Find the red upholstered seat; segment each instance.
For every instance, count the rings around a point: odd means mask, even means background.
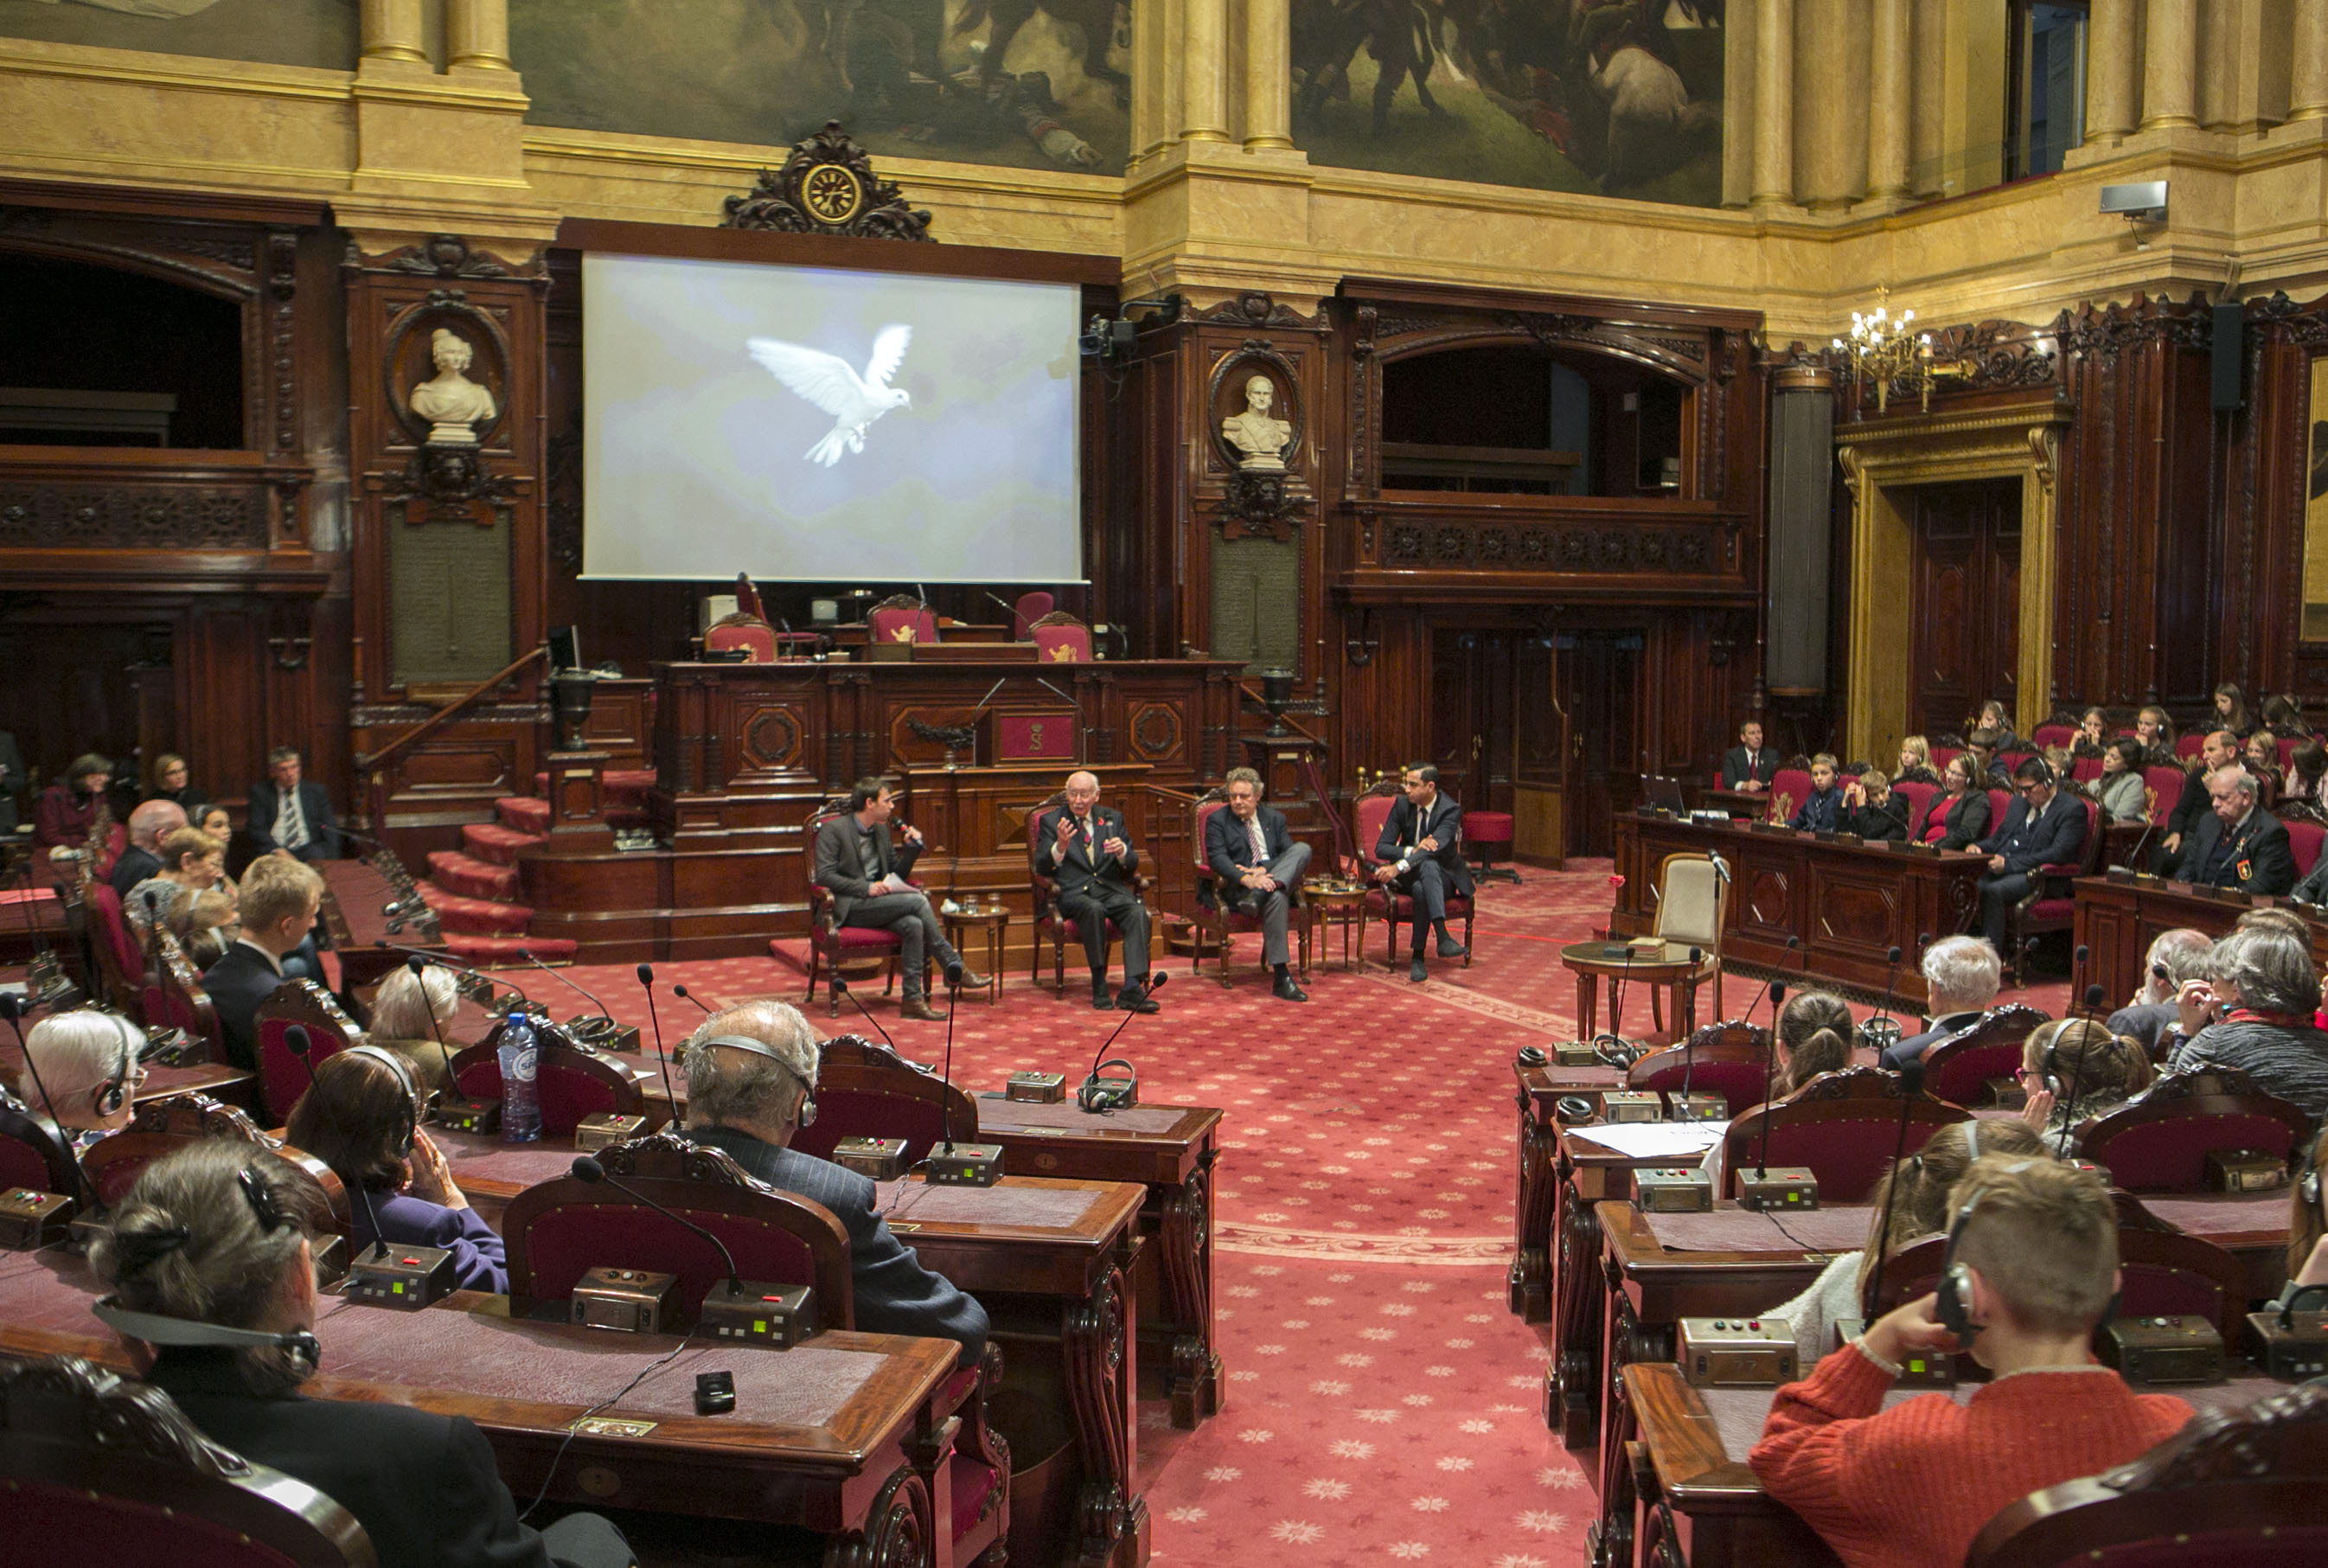
[[[1807,1167],[1815,1171],[1823,1204],[1864,1202],[1892,1155],[1902,1112],[1898,1075],[1871,1067],[1856,1066],[1821,1075],[1785,1100],[1749,1110],[1732,1121],[1723,1139],[1726,1188],[1734,1197],[1740,1170],[1759,1161],[1768,1123],[1769,1164]],[[1908,1110],[1906,1149],[1912,1154],[1937,1128],[1968,1118],[1967,1111],[1920,1092]]]
[[[2173,748],[2174,756],[2186,762],[2200,756],[2203,748],[2206,737],[2211,731],[2205,728],[2200,728],[2177,737]]]
[[[2167,1228],[2143,1211],[2136,1200],[2120,1196],[2119,1246],[2123,1281],[2117,1315],[2125,1318],[2194,1313],[2218,1325],[2229,1344],[2237,1344],[2247,1301],[2246,1264],[2214,1243]],[[1880,1276],[1877,1303],[1879,1313],[1930,1291],[1938,1278],[1947,1237],[1936,1235],[1910,1244],[1885,1259]]]
[[[148,1028],[177,1028],[204,1043],[208,1061],[225,1060],[222,1032],[213,1008],[193,968],[174,936],[164,931],[159,938],[160,974],[149,977],[143,994],[143,1013]]]
[[[2073,760],[2070,775],[2075,782],[2085,783],[2101,777],[2103,770],[2103,763],[2100,757],[2078,757]]]
[[[796,1131],[789,1147],[827,1160],[840,1141],[853,1137],[904,1138],[908,1163],[919,1161],[940,1139],[950,1136],[956,1141],[977,1141],[980,1128],[975,1099],[900,1056],[887,1047],[850,1035],[825,1041],[821,1048],[814,1122]]]
[[[906,595],[897,595],[871,608],[868,615],[868,640],[882,643],[934,643],[939,641],[936,614],[925,603]]]
[[[1092,636],[1089,627],[1082,621],[1062,611],[1045,615],[1029,624],[1029,632],[1039,662],[1051,663],[1090,662],[1092,655]]]
[[[2031,736],[2032,742],[2041,750],[2053,746],[2069,746],[2075,741],[2078,732],[2074,725],[2050,721],[2036,727]]]
[[[643,1114],[643,1095],[635,1078],[604,1057],[558,1043],[546,1019],[535,1019],[534,1024],[540,1042],[536,1084],[544,1139],[566,1139],[583,1118],[600,1113]],[[497,1023],[483,1040],[455,1054],[451,1064],[452,1076],[465,1096],[498,1103],[502,1094],[497,1050],[505,1023]]]
[[[2144,768],[2144,776],[2151,804],[2151,821],[2153,824],[2164,824],[2178,802],[2185,775],[2182,769],[2170,766],[2155,765]]]
[[[2303,744],[2305,737],[2275,737],[2278,765],[2284,774],[2291,767],[2293,756],[2296,749]]]
[[[2310,872],[2317,861],[2323,837],[2328,831],[2317,822],[2291,819],[2285,822],[2289,839],[2291,853],[2299,879]]]
[[[1394,779],[1379,779],[1355,802],[1354,831],[1361,862],[1361,874],[1370,876],[1372,869],[1381,863],[1372,858],[1400,789]],[[1388,885],[1370,882],[1360,909],[1359,947],[1363,953],[1366,925],[1371,920],[1384,921],[1386,935],[1385,964],[1398,962],[1398,930],[1414,919],[1413,900],[1408,894],[1394,894]],[[1470,967],[1474,914],[1472,898],[1450,892],[1444,899],[1446,918],[1463,921],[1464,967]]]
[[[1465,811],[1460,819],[1461,832],[1467,844],[1502,847],[1511,843],[1514,829],[1514,819],[1511,813],[1483,811]]]
[[[1021,595],[1013,604],[1012,640],[1021,642],[1030,640],[1030,630],[1035,622],[1050,614],[1056,607],[1055,595],[1047,591],[1035,590]]]
[[[2013,1076],[2022,1066],[2025,1041],[2032,1031],[2048,1020],[2048,1013],[2014,1002],[1992,1008],[1974,1022],[1933,1046],[1925,1055],[1926,1091],[1939,1100],[1967,1107],[1979,1105],[1986,1099],[1985,1085],[1989,1079]]]
[[[1695,1031],[1684,1045],[1649,1053],[1632,1063],[1625,1079],[1629,1089],[1668,1095],[1681,1094],[1685,1082],[1692,1095],[1719,1094],[1726,1101],[1732,1118],[1761,1103],[1769,1068],[1770,1040],[1767,1029],[1733,1022],[1708,1025]]]
[[[108,998],[119,1003],[140,994],[143,978],[149,967],[125,918],[120,897],[108,882],[93,879],[87,890],[87,904],[90,915],[90,935]],[[153,1027],[154,1019],[146,1019],[147,1027]]]
[[[2006,789],[1992,787],[1985,790],[1990,807],[1989,824],[1985,838],[2002,832],[2013,799],[2012,792]]]
[[[81,1168],[100,1205],[110,1207],[125,1196],[146,1166],[197,1142],[216,1139],[230,1139],[277,1155],[299,1165],[321,1185],[331,1206],[333,1229],[344,1235],[349,1230],[349,1197],[339,1178],[317,1159],[266,1136],[246,1113],[196,1093],[136,1102],[127,1126],[93,1143],[81,1156]]]
[[[707,653],[744,649],[750,662],[773,662],[775,657],[776,646],[774,630],[765,621],[738,612],[721,618],[707,630],[704,643]]]
[[[362,1042],[362,1032],[324,989],[306,980],[286,980],[258,1008],[255,1019],[263,1112],[270,1126],[283,1126],[298,1097],[310,1086],[309,1070],[342,1049]],[[306,1028],[310,1054],[305,1066],[287,1047],[287,1029],[295,1023]]]
[[[2025,984],[2028,956],[2032,939],[2042,934],[2070,931],[2075,925],[2074,879],[2096,873],[2104,844],[2098,803],[2089,798],[2077,797],[2085,813],[2085,837],[2073,861],[2045,865],[2032,875],[2029,889],[2007,913],[2008,957],[2017,984]]]
[[[1892,791],[1906,802],[1909,807],[1908,837],[1914,841],[1923,841],[1931,802],[1939,792],[1937,785],[1917,782],[1893,784]]]
[[[2300,1106],[2261,1093],[2214,1094],[2212,1084],[2190,1075],[2176,1074],[2162,1079],[2145,1094],[2084,1125],[2078,1136],[2079,1150],[2110,1171],[2113,1186],[2133,1192],[2200,1192],[2207,1189],[2206,1156],[2217,1151],[2250,1150],[2284,1158],[2300,1146],[2308,1133],[2308,1121]]]
[[[1788,822],[1810,793],[1812,786],[1809,773],[1801,768],[1781,767],[1775,772],[1769,786],[1769,806],[1768,821],[1781,823]]]
[[[1929,765],[1938,777],[1945,778],[1948,762],[1966,749],[1960,746],[1939,745],[1933,745],[1929,747]]]
[[[1244,910],[1231,910],[1223,904],[1218,881],[1206,855],[1207,824],[1213,814],[1227,807],[1222,789],[1213,788],[1194,806],[1192,827],[1197,922],[1217,938],[1218,981],[1224,990],[1230,986],[1227,936],[1232,934],[1254,934],[1263,927],[1259,916]],[[1287,889],[1292,905],[1288,913],[1289,930],[1298,942],[1298,969],[1306,978],[1312,924],[1300,899],[1300,878]]]

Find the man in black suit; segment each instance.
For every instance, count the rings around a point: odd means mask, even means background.
[[[297,859],[308,861],[342,857],[341,837],[327,793],[320,784],[303,781],[301,756],[296,748],[282,746],[268,753],[268,779],[249,786],[247,831],[264,849],[282,849]]]
[[[106,879],[122,899],[127,900],[130,893],[140,882],[159,873],[164,868],[156,850],[160,839],[171,831],[188,824],[184,809],[174,802],[156,799],[144,802],[132,810],[127,820],[128,845]]]
[[[2003,953],[2008,911],[2029,890],[2033,872],[2041,866],[2076,861],[2084,844],[2087,826],[2085,804],[2056,788],[2051,768],[2042,757],[2027,756],[2015,767],[2013,776],[2015,794],[2001,827],[1976,847],[1989,857],[1989,871],[1977,881],[1984,932],[1993,948]]]
[[[207,1439],[319,1490],[352,1514],[382,1568],[623,1568],[634,1560],[627,1542],[608,1520],[588,1514],[568,1515],[539,1534],[521,1524],[490,1446],[470,1421],[399,1404],[314,1399],[296,1392],[314,1366],[288,1346],[153,1345],[125,1326],[119,1331],[133,1359]],[[318,1310],[310,1235],[325,1235],[331,1219],[323,1192],[296,1167],[234,1140],[209,1140],[157,1161],[136,1178],[119,1228],[97,1246],[93,1262],[112,1292],[107,1305],[165,1321],[167,1328],[137,1324],[146,1332],[198,1339],[217,1328],[285,1336],[313,1333]],[[174,1253],[175,1267],[156,1270],[153,1262]]]
[[[304,942],[314,924],[324,887],[320,875],[302,861],[271,854],[253,862],[239,884],[240,938],[202,974],[202,985],[212,1004],[230,1064],[249,1071],[257,1069],[255,1012],[286,978],[283,960]]]
[[[1273,993],[1281,1000],[1301,1003],[1308,1000],[1291,973],[1287,937],[1291,892],[1311,856],[1310,845],[1290,840],[1282,812],[1261,803],[1262,784],[1256,770],[1241,766],[1228,772],[1225,782],[1226,809],[1214,812],[1206,822],[1205,856],[1216,879],[1211,891],[1228,910],[1258,917],[1263,926],[1264,961],[1273,968]]]
[[[2198,823],[2174,875],[2197,885],[2234,888],[2248,894],[2276,896],[2290,892],[2296,879],[2289,837],[2282,822],[2259,807],[2258,783],[2244,768],[2234,765],[2213,772],[2207,779],[2212,812]]]
[[[1063,792],[1064,804],[1040,815],[1032,828],[1038,873],[1056,884],[1060,915],[1077,924],[1090,971],[1094,1009],[1155,1012],[1159,1006],[1146,994],[1149,968],[1147,915],[1134,886],[1138,852],[1129,844],[1121,813],[1098,804],[1099,784],[1094,775],[1080,770],[1068,777]],[[1124,982],[1121,992],[1110,998],[1106,962],[1106,924],[1112,920],[1122,935]]]
[[[1723,789],[1750,793],[1765,792],[1778,769],[1778,755],[1765,746],[1763,728],[1759,720],[1748,719],[1740,730],[1740,745],[1724,752],[1719,770]]]
[[[1426,929],[1436,933],[1438,955],[1453,960],[1466,956],[1469,949],[1450,936],[1446,922],[1445,903],[1450,896],[1469,897],[1473,890],[1469,871],[1460,849],[1460,807],[1438,789],[1436,766],[1416,762],[1402,771],[1402,798],[1394,803],[1375,848],[1375,880],[1413,900],[1409,977],[1411,983],[1424,981]]]
[[[842,925],[893,931],[899,936],[904,987],[901,1016],[923,1021],[943,1021],[946,1015],[933,1009],[925,996],[925,954],[934,960],[951,987],[980,988],[987,979],[967,970],[948,942],[925,895],[906,880],[925,843],[920,830],[908,825],[902,830],[903,850],[893,850],[887,825],[895,811],[896,792],[870,776],[853,786],[848,812],[830,818],[819,830],[814,848],[815,880],[831,894],[834,917]]]
[[[819,1065],[818,1041],[803,1017],[787,1003],[764,999],[738,1004],[704,1019],[690,1038],[684,1061],[689,1090],[687,1137],[728,1153],[752,1177],[823,1206],[843,1223],[850,1243],[854,1326],[860,1331],[952,1339],[962,1347],[963,1361],[973,1364],[982,1354],[989,1325],[983,1306],[942,1277],[923,1268],[875,1210],[876,1187],[868,1178],[787,1147],[797,1128],[813,1117],[812,1095]]]
[[[2157,869],[2172,873],[2201,822],[2207,820],[2212,805],[2207,781],[2211,775],[2239,762],[2240,741],[2228,729],[2217,729],[2204,737],[2198,765],[2186,771],[2180,793],[2165,822],[2167,831],[2160,842]]]

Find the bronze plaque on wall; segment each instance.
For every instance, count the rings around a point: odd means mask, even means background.
[[[1211,651],[1214,657],[1238,660],[1256,668],[1300,669],[1300,540],[1281,540],[1251,535],[1229,541],[1216,534],[1211,538]]]
[[[511,529],[507,517],[497,514],[489,527],[469,521],[407,522],[390,509],[390,636],[392,681],[398,685],[482,681],[513,659],[511,591]]]

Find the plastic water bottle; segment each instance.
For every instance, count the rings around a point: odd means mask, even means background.
[[[542,1131],[537,1089],[538,1044],[530,1022],[522,1012],[512,1010],[507,1017],[497,1052],[502,1081],[501,1133],[504,1142],[529,1142],[538,1141]]]

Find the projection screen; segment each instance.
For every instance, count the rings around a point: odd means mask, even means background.
[[[765,581],[1042,584],[1081,582],[1077,288],[1068,286],[592,253],[583,257],[585,577],[717,581],[744,571]]]

